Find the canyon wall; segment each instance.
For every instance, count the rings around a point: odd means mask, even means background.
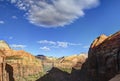
[[[35,81],[35,77],[36,78],[41,75],[39,74],[42,73],[43,70],[42,65],[40,60],[39,60],[29,53],[22,50],[17,50],[19,51],[11,49],[8,44],[4,41],[0,41],[0,71],[1,69],[0,76],[0,81]]]
[[[112,35],[107,37],[108,36],[102,35],[100,36],[96,39],[95,40],[91,45],[89,50],[88,59],[88,68],[89,78],[90,76],[89,80],[92,81],[107,81],[109,80],[120,72],[120,32],[118,32]]]

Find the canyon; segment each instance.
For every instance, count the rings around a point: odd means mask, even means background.
[[[81,68],[79,69],[72,67],[72,69],[70,73],[66,73],[66,72],[61,70],[57,68],[53,68],[49,71],[50,72],[37,80],[38,81],[50,81],[48,80],[53,81],[119,81],[120,79],[119,75],[120,71],[120,31],[112,35],[108,36],[107,36],[103,34],[95,39],[91,45],[88,52],[88,58],[86,58],[86,59],[82,64],[82,66],[78,66]],[[72,60],[71,58],[70,60]],[[72,62],[71,63],[72,65]]]
[[[4,41],[0,41],[0,81],[118,81],[120,80],[119,75],[120,77],[120,31],[110,36],[107,36],[103,34],[96,38],[91,45],[89,49],[88,54],[77,54],[70,56],[64,56],[60,58],[50,57],[49,57],[42,55],[34,56],[31,54],[22,50],[15,50],[11,49],[9,45]]]

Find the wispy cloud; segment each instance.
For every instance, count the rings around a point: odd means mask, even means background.
[[[0,19],[0,24],[4,24],[5,22],[1,20]]]
[[[13,39],[12,35],[11,37],[10,35],[9,39]]]
[[[43,46],[45,47],[40,47],[40,49],[46,51],[50,51],[51,49],[49,47]]]
[[[87,45],[83,46],[83,48],[87,49],[91,46],[90,45]]]
[[[11,0],[11,3],[14,3],[18,0]]]
[[[31,22],[30,23],[34,24],[38,26],[41,26],[46,28],[57,27],[63,26],[69,24],[73,22],[77,19],[85,15],[84,10],[87,9],[93,8],[97,6],[99,4],[99,0],[8,0],[12,2],[10,3],[16,4],[16,6],[20,9],[25,10],[27,15],[27,19]]]
[[[10,47],[14,49],[24,49],[26,46],[27,45],[15,44],[11,44]]]
[[[12,19],[17,19],[17,16],[12,16]]]
[[[45,40],[41,40],[39,41],[38,42],[38,43],[43,44],[45,44],[56,45],[56,42],[52,41]]]
[[[37,43],[45,45],[48,45],[54,48],[61,48],[59,47],[63,48],[66,48],[70,46],[78,46],[82,44],[80,43],[74,43],[61,41],[53,41],[45,40],[41,40],[37,42]]]
[[[58,47],[67,48],[69,44],[68,42],[62,42],[58,41],[57,44]]]

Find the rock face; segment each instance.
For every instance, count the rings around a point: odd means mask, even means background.
[[[79,54],[77,55],[78,54],[74,55],[58,58],[53,57],[49,57],[42,55],[35,56],[38,58],[42,60],[42,64],[45,71],[45,72],[53,68],[54,67],[61,69],[63,71],[71,72],[73,68],[76,69],[81,69],[82,65],[86,60],[88,55],[86,54]]]
[[[89,49],[88,56],[88,58],[83,60],[84,56],[81,57],[77,55],[73,55],[73,56],[59,58],[57,65],[57,69],[60,67],[73,67],[72,70],[72,72],[68,74],[65,73],[59,69],[61,71],[57,71],[57,75],[56,72],[54,72],[48,71],[50,72],[41,78],[36,81],[47,81],[51,79],[53,79],[50,81],[59,81],[61,78],[61,81],[120,81],[120,32],[118,32],[112,35],[107,37],[108,36],[102,35],[98,37],[98,38],[94,40]],[[81,67],[80,69],[73,68],[76,66]],[[58,77],[62,75],[62,76],[66,76],[64,78]],[[80,63],[82,64],[77,64]],[[52,75],[50,74],[53,73]],[[53,69],[52,71],[54,71]]]
[[[42,72],[42,65],[40,61],[41,60],[36,59],[35,57],[28,53],[22,50],[18,51],[12,50],[11,51],[9,50],[8,52],[4,50],[4,52],[8,54],[12,53],[14,55],[8,56],[7,55],[6,60],[7,64],[11,65],[13,67],[13,71],[14,75],[13,73],[15,80],[16,81],[21,80],[22,81],[24,77],[26,80],[24,81],[27,81],[27,78],[30,76],[40,74],[38,73]]]
[[[2,43],[0,47],[0,72],[1,70],[0,77],[0,81],[36,81],[34,80],[28,80],[29,76],[35,75],[42,71],[42,65],[44,68],[48,68],[49,65],[53,67],[50,68],[52,68],[47,74],[37,80],[38,81],[50,81],[48,80],[55,81],[118,81],[120,80],[119,76],[120,78],[120,32],[118,32],[110,36],[100,35],[98,38],[94,40],[89,49],[88,55],[88,59],[87,56],[83,54],[70,56],[66,57],[58,58],[50,58],[43,56],[39,56],[39,57],[42,61],[42,63],[33,56],[30,54],[22,50],[19,51],[13,50],[3,41],[0,43]],[[73,70],[69,73],[64,71],[68,70],[69,69]]]
[[[57,62],[56,67],[67,68],[72,68],[70,69],[74,68],[77,69],[81,69],[82,65],[86,60],[87,58],[87,54],[81,54],[77,55],[73,55],[65,57],[59,58],[58,60],[58,64]]]
[[[0,79],[1,79],[0,81],[35,81],[35,79],[30,79],[30,77],[31,77],[35,78],[32,76],[36,76],[35,77],[40,74],[41,71],[42,73],[42,66],[41,61],[37,59],[32,55],[29,53],[22,50],[17,51],[10,48],[8,44],[3,41],[0,41],[0,69],[2,74],[0,74]],[[5,79],[7,80],[2,80]]]
[[[3,49],[1,50],[6,49],[10,49],[9,45],[4,41],[2,40],[0,40],[0,49]]]
[[[90,48],[93,48],[97,46],[103,42],[104,40],[108,38],[106,35],[102,34],[102,35],[95,39],[93,43],[92,43]]]
[[[92,81],[108,81],[113,77],[120,72],[120,32],[118,32],[112,35],[107,37],[108,36],[102,35],[96,39],[95,40],[91,45],[90,50],[89,48],[88,61],[88,69],[89,77],[91,78],[88,78]]]
[[[0,81],[6,81],[4,78],[5,70],[2,69],[5,69],[5,60],[4,62],[5,57],[4,53],[0,50]]]

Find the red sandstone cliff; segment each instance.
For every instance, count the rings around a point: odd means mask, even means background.
[[[92,81],[107,81],[113,77],[120,72],[120,32],[118,32],[112,35],[107,37],[108,36],[103,36],[103,35],[97,38],[98,39],[95,39],[99,41],[94,41],[91,46],[89,50],[88,59],[88,71],[90,78],[91,76]]]
[[[34,76],[37,75],[35,76],[39,75],[40,72],[42,72],[42,66],[41,61],[37,59],[32,55],[29,53],[22,50],[17,51],[10,48],[8,44],[4,41],[0,41],[0,50],[1,48],[0,55],[0,62],[1,64],[0,69],[2,70],[1,73],[3,73],[4,72],[8,73],[4,76],[1,74],[0,73],[0,78],[2,78],[3,76],[4,79],[7,78],[7,80],[0,80],[0,81],[21,81],[26,80],[24,81],[29,81],[28,78],[30,78],[31,75],[31,78],[34,74]],[[3,63],[5,62],[6,65],[4,67],[6,68],[3,68]],[[30,80],[30,81],[34,81],[35,80]],[[3,60],[4,58],[4,61]],[[11,77],[11,80],[10,79]]]

